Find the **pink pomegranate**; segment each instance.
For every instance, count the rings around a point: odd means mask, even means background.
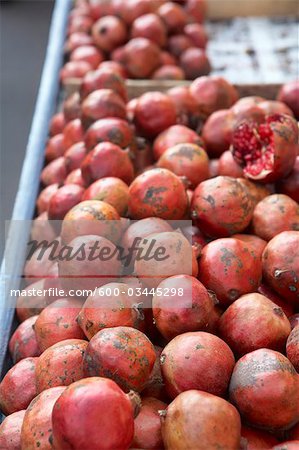
[[[127,32],[126,27],[122,20],[115,16],[109,15],[102,17],[96,22],[94,24],[92,28],[92,36],[97,47],[105,52],[110,52],[119,46],[125,43],[127,36]]]
[[[44,186],[48,186],[52,184],[62,184],[67,174],[65,163],[65,158],[62,156],[52,161],[42,170],[41,177],[41,181]]]
[[[75,184],[68,184],[58,189],[57,193],[54,193],[50,200],[48,210],[48,216],[50,220],[62,220],[70,209],[76,205],[81,202],[84,191],[84,188]]]
[[[166,43],[167,35],[165,26],[161,18],[155,14],[149,13],[151,14],[146,14],[136,18],[132,25],[131,34],[132,38],[140,38],[138,37],[146,38],[158,45],[160,47],[164,47]]]
[[[54,160],[64,155],[65,150],[64,145],[64,137],[62,133],[59,134],[57,134],[50,138],[47,144],[45,152],[45,156],[47,161],[49,162]]]
[[[21,410],[9,415],[4,419],[0,425],[0,448],[8,450],[19,450],[21,447],[21,430],[25,413],[25,410]]]
[[[70,61],[85,61],[90,64],[93,69],[96,69],[100,63],[104,60],[104,56],[102,52],[100,50],[93,46],[89,45],[84,45],[86,46],[80,46],[73,50],[70,56]]]
[[[138,37],[130,40],[126,45],[124,49],[124,59],[123,63],[130,77],[135,78],[147,78],[159,67],[160,63],[160,50],[158,46],[153,42],[148,39],[142,37]]]
[[[38,317],[37,315],[31,317],[27,319],[19,325],[13,334],[9,342],[9,351],[12,358],[14,364],[25,358],[38,356],[41,354],[41,350],[38,344],[35,333],[35,324]]]
[[[134,137],[133,132],[127,121],[121,119],[113,118],[105,118],[97,121],[90,126],[86,133],[84,137],[85,144],[88,151],[92,150],[98,143],[105,142],[110,142],[122,148],[133,147],[134,143]]]

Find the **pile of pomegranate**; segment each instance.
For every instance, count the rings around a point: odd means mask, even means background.
[[[77,3],[70,16],[68,26],[68,35],[65,49],[67,61],[61,72],[61,78],[64,84],[72,78],[82,79],[86,73],[103,66],[111,66],[119,69],[125,77],[136,79],[151,78],[157,80],[192,80],[200,76],[209,74],[212,69],[206,51],[208,36],[203,24],[206,9],[205,0],[181,0],[177,1],[157,0],[82,0]]]
[[[150,92],[128,101],[122,70],[107,64],[84,75],[80,91],[65,99],[61,111],[52,117],[45,153],[46,164],[41,175],[42,188],[36,203],[37,216],[33,223],[31,239],[55,241],[58,249],[72,249],[78,257],[51,259],[48,248],[40,258],[37,250],[24,266],[25,289],[16,304],[16,315],[20,323],[10,339],[9,350],[14,364],[0,383],[0,409],[6,417],[0,427],[0,448],[11,450],[51,449],[100,450],[148,449],[191,450],[299,450],[299,231],[298,82],[284,85],[275,102],[258,97],[239,98],[236,88],[220,77],[199,77],[188,87],[175,87],[166,93]],[[140,246],[167,249],[168,260],[138,259],[138,245],[126,267],[118,256],[119,248],[130,249],[138,237]],[[80,256],[81,245],[91,249],[96,244],[111,251],[114,256],[105,261]],[[75,11],[70,22],[75,29],[86,26],[86,38],[92,23],[90,16]],[[60,290],[99,288],[104,294],[60,296]],[[135,14],[150,2],[143,0],[129,10]],[[94,19],[103,14],[90,1]],[[109,8],[115,2],[101,2]]]

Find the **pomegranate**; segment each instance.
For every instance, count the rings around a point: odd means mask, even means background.
[[[49,450],[53,449],[52,442],[52,413],[53,407],[56,401],[64,391],[66,387],[55,387],[46,390],[38,395],[30,404],[25,414],[21,434],[21,448],[28,450],[33,450],[39,447],[43,450]]]
[[[55,403],[52,416],[53,428],[53,442],[55,449],[62,450],[69,448],[76,450],[92,450],[100,447],[108,450],[123,449],[129,448],[134,432],[134,408],[136,411],[137,394],[134,393],[126,394],[112,381],[105,378],[94,377],[78,381],[67,388]],[[74,427],[74,416],[80,418],[80,427]]]
[[[253,235],[245,234],[237,234],[233,235],[233,238],[238,239],[244,242],[244,243],[248,243],[254,250],[256,254],[259,258],[262,258],[262,255],[265,248],[267,244],[267,242],[257,236]]]
[[[85,187],[85,185],[84,181],[82,177],[81,169],[79,168],[70,172],[69,174],[66,178],[64,182],[64,185],[72,184],[76,184],[82,187]]]
[[[45,306],[50,303],[49,297],[46,292],[43,296],[33,295],[34,289],[39,290],[44,290],[45,288],[46,279],[42,279],[31,284],[26,287],[24,291],[23,295],[19,296],[16,303],[16,314],[19,321],[22,322],[31,317],[39,314],[43,308]],[[56,299],[53,295],[53,301]]]
[[[104,16],[111,15],[115,13],[115,2],[110,0],[101,0],[101,2],[98,2],[98,0],[91,0],[87,3],[89,4],[91,18],[95,20],[95,21]]]
[[[286,346],[286,353],[288,358],[293,365],[299,374],[299,326],[296,326],[291,332],[288,338]]]
[[[160,49],[156,44],[145,38],[139,37],[130,40],[126,45],[124,49],[124,65],[129,75],[133,78],[147,78],[159,67],[160,63]]]
[[[79,236],[89,235],[92,234],[109,238],[113,241],[117,241],[120,236],[121,228],[120,217],[114,207],[104,202],[96,200],[91,200],[87,201],[84,201],[73,207],[66,215],[62,224],[61,237],[63,242],[67,243]]]
[[[277,439],[269,433],[249,427],[242,425],[241,432],[241,445],[240,450],[269,450],[273,446],[278,443]]]
[[[19,325],[15,331],[10,339],[9,344],[9,351],[12,358],[14,364],[25,358],[38,356],[41,354],[41,350],[39,346],[36,338],[35,331],[34,327],[38,316],[36,315],[27,319]]]
[[[190,91],[196,101],[201,112],[208,116],[217,110],[230,108],[238,99],[238,94],[235,88],[223,78],[215,76],[208,77],[204,76],[205,77],[200,77],[193,81],[190,87]]]
[[[229,305],[242,295],[256,291],[260,284],[262,271],[261,263],[260,259],[249,244],[233,238],[225,238],[216,240],[207,244],[202,250],[201,256],[199,260],[199,279],[204,285],[208,289],[213,291],[222,305]]]
[[[260,348],[267,348],[279,351],[283,351],[291,329],[290,324],[282,309],[261,294],[255,293],[242,296],[231,305],[223,314],[220,319],[219,326],[219,331],[220,335],[224,340],[237,355],[242,355],[251,352]]]
[[[230,151],[226,151],[220,156],[219,161],[219,175],[222,176],[229,176],[235,178],[239,178],[243,176],[243,171],[241,167],[237,164],[233,157],[232,153]]]
[[[167,65],[175,65],[175,67],[177,63],[176,58],[167,51],[163,50],[165,51],[161,51],[160,56],[160,61],[162,66]]]
[[[139,392],[144,388],[152,372],[156,357],[155,350],[152,344],[146,336],[140,331],[130,327],[120,326],[118,327],[102,329],[92,337],[88,345],[84,359],[84,373],[86,377],[99,376],[104,376],[117,382],[120,387],[126,391],[133,389]]]
[[[84,191],[82,187],[75,184],[68,184],[58,189],[57,193],[54,193],[50,200],[48,210],[48,216],[50,220],[62,220],[70,209],[81,201]]]
[[[162,435],[164,444],[167,449],[178,450],[182,450],[199,448],[206,449],[212,449],[239,450],[241,433],[241,422],[239,414],[235,407],[225,400],[211,394],[197,390],[190,390],[179,394],[162,414]]]
[[[198,23],[190,23],[192,24],[187,24],[184,29],[185,35],[189,37],[192,41],[194,46],[200,48],[205,49],[207,45],[208,41],[208,38],[207,33],[203,25],[202,25]]]
[[[87,150],[88,151],[92,150],[97,144],[106,141],[111,142],[123,148],[132,147],[134,143],[134,137],[133,132],[127,121],[115,118],[108,118],[106,119],[98,120],[90,126],[85,135],[84,139]]]
[[[288,318],[293,315],[294,311],[294,307],[290,304],[285,301],[281,298],[269,288],[266,284],[263,283],[259,286],[258,291],[259,293],[266,297],[274,303],[283,310],[283,311]]]
[[[280,353],[269,349],[259,349],[247,354],[240,359],[236,364],[232,375],[229,389],[231,402],[236,405],[241,415],[245,421],[255,426],[273,431],[287,429],[299,421],[299,414],[298,401],[299,403],[298,375],[292,365],[287,358]],[[284,407],[280,407],[283,403]]]
[[[38,214],[41,214],[47,211],[48,209],[49,202],[52,196],[57,192],[59,188],[59,184],[58,183],[54,183],[49,185],[41,191],[37,199],[36,206],[37,206]]]
[[[38,359],[36,366],[36,382],[38,394],[39,393],[49,388],[59,386],[67,386],[83,377],[82,360],[88,344],[86,341],[78,339],[66,339],[55,344],[47,348]]]
[[[271,194],[271,190],[269,186],[268,187],[262,184],[257,183],[244,178],[237,178],[238,182],[243,186],[246,187],[252,200],[253,200],[254,206],[255,206],[262,200]]]
[[[93,21],[91,18],[86,15],[83,15],[79,14],[77,15],[73,15],[69,17],[68,32],[69,35],[73,33],[79,32],[88,33],[92,27]]]
[[[168,90],[167,93],[173,100],[176,106],[177,112],[177,121],[183,125],[189,126],[193,129],[197,129],[200,121],[200,117],[196,101],[191,94],[189,88],[186,86],[178,86]],[[203,146],[203,140],[201,144]]]
[[[129,156],[129,151],[121,149],[119,146],[109,142],[103,142],[96,145],[94,149],[86,156],[81,165],[82,177],[86,184],[89,185],[93,182],[101,178],[108,177],[114,177],[119,178],[128,184],[133,180],[134,170],[132,163]]]
[[[92,66],[87,62],[82,60],[80,61],[70,61],[66,63],[63,67],[60,72],[60,78],[63,85],[64,85],[68,84],[70,80],[75,78],[82,79],[91,69],[92,71]]]
[[[293,112],[296,118],[299,119],[299,81],[293,81],[287,83],[283,85],[278,94],[278,95],[277,99],[280,101],[285,103]]]
[[[142,326],[143,318],[142,310],[140,309],[135,297],[130,296],[128,292],[129,286],[123,283],[110,283],[105,285],[101,294],[97,293],[88,297],[78,315],[77,321],[87,338],[90,339],[99,331],[105,328],[109,328],[117,326],[133,327],[138,329]]]
[[[81,46],[92,45],[94,44],[92,37],[88,34],[84,32],[75,32],[68,36],[65,46],[65,52],[69,54],[70,53],[77,48]]]
[[[102,178],[96,181],[92,184],[86,190],[83,196],[83,200],[98,200],[103,201],[109,204],[114,207],[120,216],[125,216],[127,211],[129,198],[129,189],[127,185],[120,179],[115,177],[105,177],[107,178]]]
[[[185,74],[183,70],[179,67],[172,65],[165,65],[163,66],[162,66],[153,73],[152,78],[156,80],[184,80],[185,78]]]
[[[182,392],[192,389],[196,389],[220,396],[224,396],[228,386],[235,362],[233,354],[227,344],[218,337],[208,333],[199,331],[185,333],[175,337],[172,341],[169,342],[162,352],[160,359],[162,373],[168,395],[173,399]]]
[[[56,277],[57,261],[55,261],[55,247],[57,246],[59,250],[59,242],[58,240],[52,244],[47,242],[45,247],[41,246],[39,247],[40,242],[36,243],[36,249],[33,247],[29,249],[26,256],[26,260],[23,271],[23,275],[27,283],[30,283],[45,278]]]
[[[158,399],[149,397],[142,398],[142,405],[139,413],[134,422],[134,436],[133,440],[131,444],[131,448],[133,447],[145,449],[159,449],[163,448],[163,443],[161,431],[161,422],[159,412],[167,407],[167,404]]]
[[[212,113],[208,118],[203,127],[202,133],[202,137],[206,146],[208,154],[214,156],[220,156],[224,152],[229,149],[231,141],[232,136],[233,122],[233,115],[231,111],[227,109],[222,109]]]
[[[54,135],[62,133],[65,125],[65,118],[63,112],[59,112],[52,116],[52,118],[50,122],[49,131],[50,136],[54,136]]]
[[[0,425],[0,448],[8,450],[17,450],[21,449],[21,430],[24,417],[25,413],[25,409],[14,413],[8,416],[4,419]]]
[[[294,303],[296,306],[299,298],[299,257],[298,253],[299,243],[299,231],[286,231],[288,232],[283,232],[274,237],[268,244],[263,254],[263,276],[272,289],[288,302]]]
[[[66,290],[73,289],[77,290],[77,296],[86,297],[91,294],[91,291],[108,283],[119,277],[121,272],[121,263],[119,259],[118,251],[114,244],[106,238],[95,235],[84,235],[73,239],[69,244],[76,256],[82,252],[82,247],[88,249],[87,256],[82,261],[82,257],[77,259],[73,259],[67,260],[66,258],[59,260],[59,277],[62,285]],[[98,250],[98,254],[95,255],[95,250]]]
[[[84,142],[78,142],[70,147],[66,152],[65,155],[65,163],[67,171],[70,172],[75,170],[79,168],[83,160],[86,155],[86,150]]]
[[[252,222],[254,233],[263,239],[268,241],[283,231],[299,231],[299,204],[287,196],[282,194],[274,194],[264,198],[258,203],[254,210]]]
[[[84,133],[81,121],[79,118],[73,120],[66,124],[66,125],[63,132],[64,136],[64,144],[65,150],[69,149],[75,143],[83,141]]]
[[[134,119],[136,127],[146,136],[152,138],[156,137],[160,133],[176,123],[176,108],[172,99],[165,94],[158,92],[149,92],[144,94],[139,98],[135,112]]]
[[[178,335],[186,332],[193,331],[206,330],[210,320],[210,316],[214,307],[213,301],[205,287],[195,278],[188,275],[177,275],[166,279],[160,283],[155,294],[154,294],[152,303],[154,320],[156,325],[163,337],[169,341]],[[168,292],[172,294],[169,297]]]
[[[89,94],[84,100],[82,104],[82,122],[85,127],[86,128],[96,121],[102,119],[106,117],[116,117],[122,119],[126,119],[126,107],[124,101],[115,93],[110,89],[99,89]]]
[[[74,93],[68,96],[63,103],[62,108],[63,106],[63,112],[66,122],[69,122],[78,118],[80,118],[81,114],[81,100],[79,92],[74,92]]]
[[[121,97],[123,101],[127,102],[127,95],[125,83],[121,75],[115,72],[114,68],[106,68],[101,66],[100,64],[100,68],[87,74],[82,81],[80,91],[82,99],[86,98],[90,94],[94,91],[101,89],[107,89],[111,90],[120,97]]]
[[[182,31],[188,20],[188,16],[184,10],[181,6],[173,2],[166,2],[161,5],[157,11],[157,13],[161,18],[165,24],[168,31],[170,33]]]
[[[194,144],[188,144],[184,143],[171,147],[163,153],[157,163],[157,167],[158,167],[170,170],[178,176],[186,177],[189,183],[191,188],[195,188],[199,183],[209,178],[209,166],[207,154],[204,149]]]
[[[0,384],[0,410],[6,415],[8,415],[21,410],[26,409],[31,401],[37,394],[35,375],[35,369],[39,358],[35,357],[29,357],[21,360],[12,367],[5,375]]]
[[[190,15],[194,22],[198,23],[202,23],[204,20],[206,12],[207,7],[206,0],[186,0],[186,7],[185,7],[188,14],[189,15]]]
[[[100,63],[104,61],[104,56],[102,52],[98,49],[95,47],[91,45],[83,45],[85,46],[76,47],[78,48],[74,49],[70,55],[70,61],[85,61],[91,65],[92,69],[96,69]]]
[[[124,67],[119,63],[115,61],[105,61],[101,63],[98,68],[107,70],[106,69],[113,72],[114,75],[117,75],[124,79],[127,78],[127,73]],[[108,86],[106,86],[109,88],[112,88]],[[121,94],[118,91],[119,95]],[[115,90],[115,88],[112,89]]]
[[[211,72],[211,65],[208,57],[203,49],[198,48],[194,47],[190,47],[183,52],[180,57],[180,64],[188,80],[193,80],[197,78],[202,76],[207,75]]]
[[[193,47],[193,45],[192,41],[189,37],[184,34],[175,34],[177,35],[170,36],[168,42],[168,48],[170,52],[175,58],[179,58],[184,51],[192,47]]]
[[[292,116],[290,117],[294,117],[292,110],[284,103],[279,101],[270,100],[266,100],[266,101],[261,102],[257,105],[264,111],[265,115],[282,114],[286,114]]]
[[[134,219],[140,219],[153,216],[173,220],[179,220],[183,218],[188,206],[188,200],[184,185],[181,179],[167,169],[161,169],[157,168],[145,172],[137,177],[130,186],[129,191],[129,196],[128,212],[130,217]]]
[[[127,32],[126,27],[122,20],[115,16],[109,15],[98,19],[92,27],[92,36],[97,47],[105,52],[110,52],[119,46],[125,43],[127,36]]]
[[[52,184],[62,184],[67,174],[65,163],[65,158],[62,156],[52,161],[42,170],[41,175],[41,181],[44,186],[48,186]]]
[[[132,25],[131,30],[131,34],[132,38],[140,38],[138,37],[146,38],[158,45],[160,47],[164,47],[166,43],[167,35],[165,26],[163,22],[160,17],[155,14],[151,13],[150,14],[146,14],[136,18]]]
[[[187,127],[183,125],[173,125],[158,135],[155,140],[153,146],[153,151],[155,159],[159,159],[168,149],[177,145],[178,144],[194,144],[202,148],[203,144],[201,137],[194,131]]]
[[[59,134],[57,134],[50,138],[47,144],[45,152],[45,156],[47,161],[49,162],[54,160],[64,155],[65,150],[64,145],[64,138],[62,133]]]
[[[40,349],[43,351],[55,344],[66,339],[84,339],[85,337],[81,329],[77,324],[76,319],[82,305],[78,300],[64,298],[66,299],[58,299],[45,308],[39,315],[34,327],[37,341]]]
[[[245,122],[239,125],[235,130],[233,134],[232,145],[232,149],[235,160],[243,167],[243,171],[246,176],[251,179],[263,182],[273,182],[289,174],[293,168],[296,159],[298,146],[298,130],[297,123],[291,116],[275,114],[277,115],[267,117],[264,123],[259,125],[254,123]]]
[[[298,203],[299,203],[299,156],[297,156],[295,164],[293,169],[291,173],[285,178],[278,181],[277,186],[278,192],[287,195]]]
[[[220,176],[204,181],[198,185],[194,192],[191,205],[192,216],[202,231],[209,236],[214,237],[224,237],[239,233],[245,229],[251,221],[254,207],[253,202],[246,187],[242,185],[234,178],[230,177]]]

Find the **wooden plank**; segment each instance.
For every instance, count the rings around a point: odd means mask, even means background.
[[[210,19],[222,19],[233,18],[237,16],[269,16],[267,17],[276,16],[299,16],[299,5],[298,0],[207,0],[208,9],[207,12],[207,17]]]
[[[49,122],[56,108],[59,85],[59,71],[63,61],[63,48],[69,11],[72,0],[56,0],[51,25],[46,56],[34,114],[20,180],[5,248],[4,256],[1,267],[0,280],[0,370],[2,371],[4,361],[14,313],[15,298],[10,298],[10,289],[18,289],[25,259],[26,246],[30,230],[30,222],[33,216],[39,185],[40,173],[43,165],[45,144],[48,136]]]

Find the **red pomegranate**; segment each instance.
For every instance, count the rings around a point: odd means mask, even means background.
[[[65,154],[65,163],[68,173],[80,168],[82,162],[87,153],[86,150],[84,142],[78,142],[70,147]]]
[[[69,36],[70,34],[79,32],[88,33],[92,27],[93,21],[88,15],[78,14],[76,15],[74,14],[69,17],[68,32]]]
[[[220,396],[224,396],[235,364],[234,356],[227,344],[218,337],[208,333],[199,331],[195,332],[190,332],[179,335],[169,342],[162,352],[160,359],[162,373],[168,395],[173,399],[182,392],[194,389],[207,392]]]
[[[227,176],[235,178],[239,178],[243,176],[243,171],[241,167],[235,161],[231,152],[227,150],[220,156],[219,161],[219,175],[222,176]]]
[[[88,71],[92,70],[92,66],[87,62],[82,60],[80,61],[70,61],[66,63],[63,67],[60,72],[60,77],[61,81],[64,85],[68,84],[70,80],[75,78],[82,79],[86,74]]]
[[[116,75],[118,75],[123,78],[127,78],[127,74],[128,75],[124,67],[119,63],[115,61],[104,61],[99,65],[99,69],[111,70]]]
[[[283,231],[299,231],[299,204],[287,196],[282,194],[274,194],[266,197],[257,204],[254,210],[252,222],[253,229],[255,234],[263,239],[268,241]]]
[[[223,78],[214,76],[206,77],[200,77],[193,82],[190,87],[191,94],[193,95],[201,112],[207,115],[207,116],[220,109],[226,109],[231,107],[238,99],[238,94],[235,88]]]
[[[269,185],[267,186],[264,185],[253,181],[249,181],[248,179],[244,178],[238,178],[237,181],[248,190],[250,196],[255,206],[266,197],[270,195],[272,191]]]
[[[115,118],[107,118],[105,119],[99,120],[92,124],[87,131],[84,137],[85,144],[88,151],[92,150],[98,143],[105,142],[111,142],[116,145],[122,148],[133,147],[134,145],[134,137],[133,132],[127,121]]]
[[[41,181],[44,186],[48,186],[54,184],[58,184],[58,185],[62,184],[67,174],[65,163],[65,158],[62,156],[52,161],[42,170],[41,175]]]
[[[50,122],[49,128],[49,132],[50,136],[54,136],[54,135],[62,133],[65,125],[65,120],[63,112],[58,112],[60,113],[56,113],[52,118]]]
[[[52,196],[57,192],[59,188],[59,183],[54,183],[56,184],[51,184],[49,185],[41,191],[37,199],[36,206],[37,206],[38,214],[42,214],[42,213],[47,211],[48,209],[49,202]]]
[[[109,142],[103,142],[96,145],[94,149],[87,154],[81,165],[82,177],[86,184],[89,185],[93,182],[101,178],[108,177],[115,177],[119,178],[128,184],[133,180],[134,170],[132,163],[129,156],[129,151],[121,149],[119,146]]]
[[[124,49],[124,65],[130,77],[135,78],[147,78],[159,67],[160,63],[160,49],[156,44],[145,38],[139,37],[130,40],[126,45]]]
[[[286,231],[288,232],[283,232],[274,237],[268,244],[263,254],[263,276],[272,289],[288,302],[294,303],[296,306],[299,296],[299,257],[298,253],[299,243],[299,231]]]
[[[126,106],[124,102],[113,90],[109,89],[99,89],[89,94],[84,100],[82,104],[82,123],[85,128],[87,128],[93,123],[98,120],[103,119],[107,117],[114,117],[122,119],[126,119]]]
[[[240,359],[236,364],[232,375],[229,389],[231,402],[237,407],[241,415],[246,422],[258,427],[274,431],[279,430],[287,429],[291,427],[299,421],[299,410],[298,405],[299,401],[298,376],[294,368],[287,358],[280,353],[269,349],[259,349],[247,354]],[[280,407],[283,403],[284,407]]]
[[[19,450],[21,447],[21,430],[25,413],[25,409],[14,413],[6,417],[2,422],[0,426],[0,448],[8,450]]]
[[[150,14],[146,14],[136,18],[132,25],[131,34],[132,38],[137,38],[139,37],[146,38],[158,45],[160,47],[164,47],[166,43],[167,35],[165,26],[163,22],[160,17],[155,14],[151,13]]]
[[[53,448],[52,443],[52,413],[53,407],[56,401],[65,389],[65,387],[60,386],[52,388],[46,390],[40,394],[32,401],[27,410],[24,417],[21,433],[21,448],[28,449],[40,448],[44,450],[50,450]]]
[[[82,201],[71,209],[66,215],[62,223],[61,236],[63,242],[67,243],[79,236],[89,235],[92,234],[106,237],[116,242],[120,236],[121,228],[120,217],[114,207],[104,202],[96,200],[90,200],[88,201]]]
[[[199,183],[209,178],[209,166],[208,157],[204,149],[194,144],[182,143],[184,144],[178,144],[173,147],[168,148],[162,155],[157,162],[157,167],[167,169],[181,177],[186,177],[188,183],[190,183],[190,188],[192,189],[196,188]]]
[[[62,220],[70,209],[74,206],[81,202],[84,191],[84,188],[75,184],[70,184],[60,187],[57,192],[53,194],[50,200],[48,210],[48,214],[49,220]]]
[[[180,334],[191,331],[206,331],[208,325],[210,321],[210,316],[214,307],[214,303],[206,288],[195,278],[188,275],[178,275],[166,279],[160,283],[153,297],[152,304],[154,321],[162,336],[169,340]],[[167,296],[167,292],[171,292],[171,296]]]
[[[212,113],[208,118],[203,127],[202,133],[202,137],[205,143],[207,150],[208,154],[215,157],[219,156],[229,149],[231,143],[233,126],[233,114],[230,110],[226,109],[222,109]]]
[[[226,237],[242,231],[248,226],[252,218],[254,206],[251,198],[247,189],[234,178],[230,177],[218,176],[218,177],[207,180],[199,184],[194,193],[191,206],[192,216],[195,220],[199,228],[207,235],[213,237]]]
[[[283,299],[276,294],[271,288],[264,283],[262,283],[258,288],[258,292],[269,299],[270,300],[282,309],[285,314],[289,319],[290,321],[290,317],[294,314],[294,307],[292,304],[288,303]]]
[[[222,314],[219,324],[219,331],[220,335],[224,340],[237,355],[244,355],[260,348],[267,348],[279,351],[283,351],[291,329],[290,324],[282,309],[261,294],[255,293],[242,296],[238,299]]]
[[[244,174],[250,179],[260,181],[264,183],[276,181],[290,173],[294,166],[297,154],[298,146],[298,129],[297,122],[291,116],[275,114],[277,115],[267,117],[264,123],[259,125],[254,123],[244,122],[236,128],[233,134],[232,145],[232,149],[235,160],[243,167]]]
[[[200,119],[200,117],[196,101],[191,94],[189,88],[186,86],[178,86],[168,90],[167,93],[173,100],[176,106],[177,112],[178,122],[182,124],[190,127],[193,129],[197,129]],[[203,146],[203,140],[201,144]]]
[[[177,116],[176,115],[176,108],[172,99],[165,94],[158,92],[149,92],[142,95],[139,99],[135,110],[134,121],[138,130],[147,137],[153,138],[176,123]]]
[[[296,118],[299,119],[299,81],[294,81],[284,84],[279,92],[277,99],[280,101],[285,103],[293,112]]]
[[[84,181],[82,177],[81,169],[79,168],[70,172],[68,176],[66,178],[64,182],[64,185],[71,184],[76,184],[82,187],[85,187]]]
[[[74,92],[74,93],[68,96],[63,103],[63,112],[66,122],[69,122],[78,118],[80,118],[81,114],[81,100],[79,92]]]
[[[87,45],[83,46],[80,46],[73,50],[70,56],[70,60],[73,61],[85,61],[90,64],[93,69],[96,69],[100,63],[104,60],[104,56],[100,50],[95,47],[91,45]]]
[[[183,52],[180,57],[180,64],[188,80],[193,80],[197,78],[202,76],[207,75],[211,72],[211,65],[208,57],[204,50],[200,48],[194,47],[190,47]]]
[[[79,313],[77,312],[77,321],[86,336],[89,340],[99,331],[105,328],[118,327],[120,326],[131,327],[139,329],[143,324],[143,316],[142,311],[139,307],[135,297],[129,295],[129,285],[122,283],[107,283],[101,292],[90,296],[86,300]]]
[[[153,73],[152,78],[156,80],[184,80],[185,78],[185,74],[183,70],[179,67],[174,65],[165,65],[163,66],[162,66]]]
[[[173,220],[179,220],[183,218],[188,206],[188,200],[184,184],[181,179],[167,169],[160,169],[156,168],[145,172],[137,177],[130,186],[129,191],[129,196],[130,194],[128,209],[129,216],[134,219],[140,219],[153,216]]]
[[[191,39],[187,36],[184,34],[176,34],[174,35],[169,37],[168,43],[168,47],[169,51],[175,58],[179,58],[184,51],[192,47],[193,47],[193,43]]]
[[[134,416],[137,394],[126,394],[112,381],[105,378],[94,377],[78,381],[67,388],[55,403],[52,416],[53,428],[53,442],[56,450],[63,450],[67,446],[75,450],[90,450],[99,448],[99,442],[101,447],[110,450],[129,448],[131,442],[134,434]],[[74,426],[74,419],[76,416],[80,422],[80,426]]]
[[[257,236],[248,234],[234,234],[233,237],[242,241],[249,244],[254,250],[256,254],[259,258],[262,258],[262,255],[265,248],[267,244],[267,242]]]
[[[182,125],[173,125],[158,135],[155,140],[153,146],[153,151],[155,159],[159,159],[163,154],[166,150],[179,144],[194,144],[202,148],[202,139],[197,133],[186,126]]]
[[[79,300],[68,298],[60,299],[53,302],[41,311],[35,323],[34,328],[39,348],[44,351],[51,346],[67,339],[83,339],[85,338],[84,334],[76,321],[76,319],[80,311],[82,305]]]
[[[149,339],[140,331],[130,327],[121,326],[117,327],[103,329],[94,335],[89,342],[84,361],[84,373],[86,377],[99,376],[104,376],[117,382],[120,387],[126,391],[133,389],[139,392],[144,388],[148,380],[153,369],[156,357],[155,350]]]
[[[276,187],[277,185],[278,192],[287,195],[298,203],[299,203],[299,156],[297,156],[295,164],[293,169],[291,173],[285,178],[278,181]]]
[[[207,244],[202,250],[201,256],[199,260],[199,279],[207,289],[212,290],[216,295],[221,304],[228,305],[232,303],[242,295],[256,291],[260,284],[262,268],[260,259],[249,244],[233,238],[226,238],[222,239],[218,239]]]
[[[39,358],[35,357],[29,357],[21,360],[8,371],[3,378],[0,385],[0,409],[3,414],[8,415],[21,410],[26,409],[32,400],[37,394],[35,375],[36,366]]]
[[[267,117],[267,115],[280,114],[286,114],[292,116],[290,117],[294,117],[294,115],[291,109],[284,103],[279,101],[270,100],[266,100],[264,101],[259,103],[258,105],[264,112]]]
[[[102,17],[97,21],[96,21],[92,27],[92,36],[97,47],[105,52],[110,52],[119,46],[125,43],[127,36],[127,32],[126,27],[122,20],[115,16],[110,15]]]
[[[199,448],[199,442],[202,449],[220,448],[230,450],[239,450],[240,446],[241,430],[241,422],[239,414],[236,408],[225,400],[217,396],[197,390],[189,390],[178,395],[165,411],[161,412],[162,428],[162,435],[164,444],[167,449],[178,450],[182,450]]]
[[[70,53],[77,48],[81,46],[89,45],[93,45],[94,43],[93,39],[92,38],[88,33],[82,32],[74,32],[68,36],[65,46],[65,51],[68,55]]]
[[[12,358],[14,364],[25,358],[38,356],[42,353],[37,341],[34,327],[38,316],[36,315],[28,318],[18,326],[10,339],[9,344],[9,351]]]
[[[298,372],[299,372],[299,326],[296,326],[291,332],[288,338],[286,346],[286,353],[288,358]]]
[[[65,127],[63,132],[64,136],[64,144],[65,150],[69,149],[75,143],[83,141],[84,133],[83,127],[80,119],[75,119],[68,123],[67,123]]]
[[[193,19],[192,21],[196,23],[202,23],[204,20],[206,13],[207,5],[206,0],[186,0],[186,5],[185,7],[188,14]]]
[[[205,49],[207,45],[208,41],[208,38],[207,33],[203,25],[202,25],[198,23],[192,23],[187,25],[186,25],[184,29],[185,34],[192,40],[194,46],[200,48]]]
[[[182,233],[178,231],[172,231],[170,232],[162,232],[149,235],[140,242],[139,246],[142,250],[136,257],[134,271],[138,278],[147,286],[151,288],[156,288],[163,280],[172,276],[181,274],[197,276],[198,267],[195,254],[191,245]]]
[[[188,17],[185,11],[181,6],[176,3],[172,2],[164,2],[157,11],[157,13],[161,18],[165,24],[168,31],[170,33],[182,31],[188,20]]]
[[[91,92],[101,89],[109,89],[122,98],[123,101],[127,102],[127,95],[125,82],[120,74],[115,72],[115,68],[106,68],[101,64],[97,70],[90,72],[86,75],[82,81],[80,89],[81,98],[83,99],[87,97]]]
[[[59,134],[57,134],[50,138],[47,144],[45,151],[45,156],[47,161],[49,162],[54,160],[64,155],[65,150],[64,145],[64,137],[62,133]]]
[[[241,433],[241,443],[240,450],[269,450],[273,446],[279,442],[274,436],[269,433],[243,425],[242,424]]]
[[[144,397],[146,398],[142,398],[142,405],[140,411],[138,415],[135,419],[134,426],[134,436],[133,440],[131,444],[131,448],[135,447],[138,448],[158,450],[163,447],[163,443],[161,431],[161,422],[159,412],[160,410],[164,410],[167,406],[167,404],[158,399],[149,397]]]
[[[109,204],[114,207],[120,216],[125,216],[128,208],[129,194],[129,189],[127,185],[120,178],[112,177],[106,177],[98,180],[91,184],[86,190],[83,196],[83,200],[98,200],[103,201]]]

